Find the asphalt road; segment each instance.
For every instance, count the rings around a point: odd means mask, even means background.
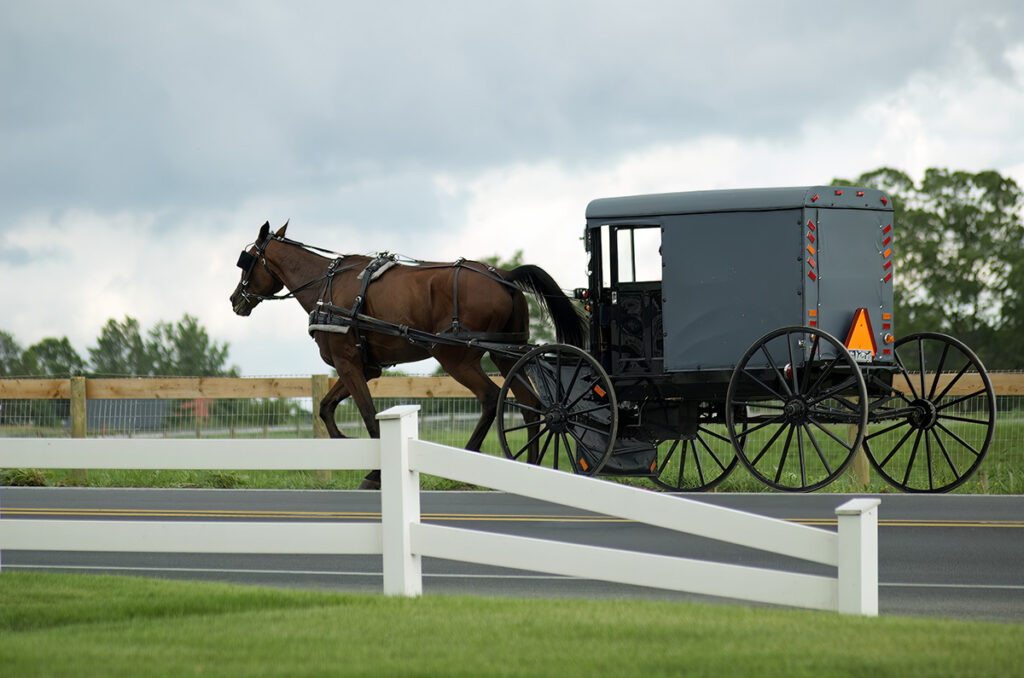
[[[1024,496],[929,495],[880,495],[880,613],[1024,622]],[[349,521],[379,520],[380,502],[378,493],[351,491],[272,491],[35,488],[0,489],[0,517],[6,519],[59,518],[80,519]],[[777,567],[834,576],[834,571],[822,566],[519,497],[493,492],[426,492],[421,501],[424,522],[765,567]],[[381,592],[382,582],[380,556],[273,556],[20,551],[2,551],[2,568],[16,570],[92,572],[357,592]],[[491,596],[604,597],[731,602],[686,594],[431,559],[424,559],[424,594],[465,594]],[[835,530],[834,509],[850,496],[831,494],[797,495],[767,494],[700,494],[692,499]]]

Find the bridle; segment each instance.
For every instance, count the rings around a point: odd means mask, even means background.
[[[330,250],[309,245],[269,232],[266,237],[260,242],[255,243],[256,250],[255,254],[244,248],[240,254],[236,265],[244,272],[239,287],[239,294],[244,301],[251,303],[269,300],[277,300],[294,298],[297,294],[324,280],[329,284],[330,279],[338,273],[355,267],[355,265],[338,268],[342,261],[346,256]],[[258,262],[275,282],[286,288],[285,282],[267,265],[265,252],[271,240],[295,246],[307,251],[330,254],[337,257],[330,262],[324,274],[285,293],[281,294],[262,295],[248,291],[248,285]]]

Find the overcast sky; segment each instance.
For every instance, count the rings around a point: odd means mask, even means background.
[[[652,192],[825,183],[888,165],[920,178],[925,168],[996,169],[1024,184],[1024,2],[883,2],[467,1],[361,2],[69,2],[0,0],[0,326],[26,347],[46,337],[68,337],[84,358],[108,318],[136,317],[145,328],[192,313],[216,340],[230,344],[229,361],[248,376],[326,373],[306,329],[306,317],[295,301],[264,303],[248,319],[234,316],[227,298],[238,280],[237,255],[266,219],[276,226],[290,218],[290,237],[343,252],[395,251],[417,258],[440,260],[514,254],[548,269],[565,289],[585,284],[585,260],[580,240],[586,204],[593,198]]]

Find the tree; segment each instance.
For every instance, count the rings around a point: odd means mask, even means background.
[[[141,334],[139,324],[136,319],[126,316],[122,323],[110,318],[102,329],[95,347],[88,348],[92,372],[97,375],[108,376],[145,376],[153,373],[153,362]]]
[[[833,183],[876,187],[892,196],[896,223],[894,250],[896,269],[896,322],[900,335],[929,330],[945,332],[961,339],[977,351],[989,368],[1018,368],[1024,366],[1024,224],[1021,219],[1024,194],[1014,180],[991,170],[975,173],[935,168],[927,169],[919,185],[902,171],[885,167],[861,175],[856,181],[837,180]]]
[[[28,375],[23,363],[23,349],[11,334],[5,331],[0,330],[0,378],[8,377],[24,376]]]
[[[181,320],[174,324],[160,322],[150,331],[147,349],[152,361],[154,373],[164,376],[237,376],[237,370],[233,368],[229,369],[225,367],[228,351],[228,344],[211,341],[206,331],[195,317],[185,314]]]
[[[28,348],[24,353],[23,362],[29,373],[35,376],[68,377],[81,375],[85,372],[86,364],[83,359],[71,345],[66,336],[58,340],[54,338],[46,338]]]

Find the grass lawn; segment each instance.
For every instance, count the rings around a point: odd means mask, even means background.
[[[242,676],[246,675],[461,676],[728,676],[957,676],[1017,675],[1024,664],[1024,625],[899,618],[856,618],[827,613],[639,601],[523,600],[430,596],[417,599],[388,598],[381,595],[350,595],[101,576],[6,572],[0,576],[0,674],[12,676]]]

